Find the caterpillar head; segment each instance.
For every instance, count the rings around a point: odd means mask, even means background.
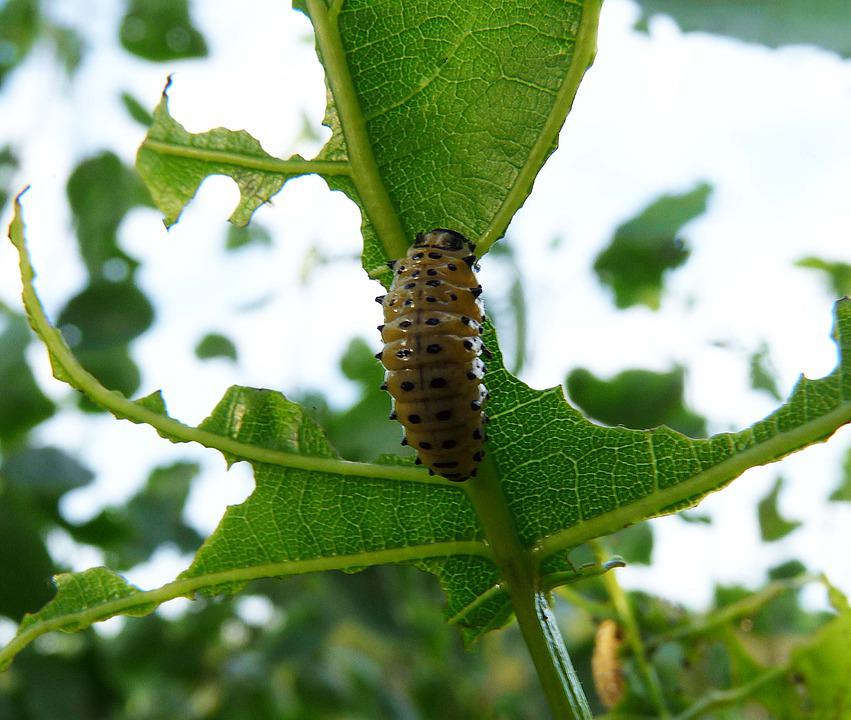
[[[440,228],[436,228],[428,232],[419,234],[417,236],[414,243],[414,247],[421,248],[432,248],[450,251],[467,251],[472,252],[474,245],[461,234],[452,230]]]

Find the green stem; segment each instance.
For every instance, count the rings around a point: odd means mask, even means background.
[[[761,590],[749,596],[725,606],[700,618],[650,638],[647,643],[649,647],[656,647],[662,643],[681,638],[704,633],[717,627],[728,624],[741,617],[753,614],[773,599],[784,592],[799,588],[805,584],[820,581],[819,577],[805,575],[797,578],[772,582]]]
[[[306,0],[309,15],[315,30],[317,44],[342,127],[352,171],[352,179],[371,223],[389,258],[403,257],[409,244],[405,236],[398,213],[391,200],[380,173],[366,129],[366,124],[357,96],[338,29],[339,6],[335,5],[332,14],[323,0]]]
[[[689,720],[702,717],[709,711],[722,707],[735,704],[752,695],[754,691],[763,685],[783,676],[788,670],[787,666],[779,666],[765,672],[746,684],[727,690],[717,690],[708,693],[682,713],[676,716],[674,720]]]
[[[660,683],[654,669],[648,660],[635,616],[628,598],[617,580],[616,573],[612,571],[602,575],[602,581],[612,601],[620,622],[624,629],[627,641],[644,682],[649,698],[655,708],[659,718],[670,718],[671,714],[665,703]],[[605,555],[601,542],[591,540],[589,544],[593,549],[599,563],[604,563]]]
[[[535,579],[535,567],[529,552],[523,547],[492,462],[487,458],[480,467],[478,477],[466,482],[465,487],[482,525],[512,604],[521,632],[531,656],[553,716],[558,720],[590,720],[592,716],[580,683],[571,662],[544,593],[538,586]]]

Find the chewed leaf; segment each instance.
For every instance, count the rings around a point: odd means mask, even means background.
[[[140,599],[141,591],[128,583],[123,577],[103,567],[97,567],[78,573],[66,573],[54,576],[53,580],[57,590],[56,596],[38,612],[26,615],[22,621],[15,639],[0,654],[0,670],[5,669],[11,661],[16,644],[25,645],[30,641],[29,634],[42,634],[47,630],[57,630],[73,632],[83,629],[98,621],[120,614],[139,616],[146,615],[154,610],[158,604]]]
[[[109,391],[83,370],[46,316],[36,294],[19,209],[10,233],[20,255],[25,304],[30,322],[51,353],[57,375],[121,418],[146,423],[174,442],[194,441],[221,452],[229,462],[246,460],[254,467],[257,489],[243,504],[230,508],[182,578],[152,593],[159,601],[193,593],[233,592],[252,579],[332,569],[350,570],[376,564],[411,562],[437,575],[447,595],[449,616],[472,638],[505,622],[511,608],[493,556],[471,502],[474,484],[455,485],[410,466],[341,460],[318,426],[296,405],[275,391],[232,387],[207,420],[195,429],[166,415],[160,394],[134,402]],[[769,463],[807,445],[825,439],[851,418],[851,300],[842,300],[835,307],[835,337],[841,355],[837,370],[821,380],[801,379],[789,400],[770,416],[743,431],[694,441],[667,428],[645,431],[600,427],[589,422],[567,403],[560,388],[536,391],[505,372],[491,326],[484,339],[495,355],[489,363],[489,450],[504,509],[549,587],[575,580],[578,574],[565,555],[568,549],[646,518],[692,506],[754,465]]]
[[[288,563],[295,562],[345,569],[385,562],[400,562],[472,552],[486,557],[490,553],[480,545],[481,531],[470,504],[462,489],[445,484],[398,482],[347,476],[345,463],[338,466],[338,472],[291,468],[254,462],[256,489],[244,503],[228,509],[218,529],[203,545],[191,567],[180,577],[187,578],[241,568],[278,566],[284,575]],[[302,408],[276,392],[240,387],[231,388],[201,428],[248,444],[318,458],[338,457],[319,427],[303,413]]]
[[[225,175],[234,179],[239,187],[241,199],[230,219],[236,225],[245,225],[255,210],[279,191],[287,180],[304,173],[304,160],[296,155],[288,161],[279,160],[265,152],[259,142],[245,131],[234,131],[218,128],[199,134],[190,133],[169,115],[167,85],[147,135],[137,154],[137,168],[146,183],[157,206],[164,213],[166,226],[170,226],[176,222],[187,203],[193,198],[204,179],[211,175]]]
[[[637,520],[671,512],[695,505],[707,494],[725,486],[748,468],[773,462],[802,447],[825,440],[851,417],[851,298],[836,303],[834,332],[839,352],[839,365],[830,375],[816,381],[801,377],[788,401],[766,418],[737,433],[721,433],[705,440],[694,440],[664,427],[648,431],[601,427],[588,422],[566,402],[561,387],[538,392],[505,372],[498,355],[489,364],[488,386],[492,397],[489,407],[490,448],[502,480],[502,486],[523,541],[544,557],[594,537],[607,534]],[[484,337],[489,347],[497,346],[491,333]]]
[[[333,134],[320,156],[330,160],[344,157],[352,163],[352,178],[330,178],[329,183],[359,203],[364,219],[364,268],[374,272],[384,259],[400,257],[416,234],[438,226],[453,228],[477,243],[481,255],[500,237],[530,191],[537,173],[557,144],[558,135],[583,75],[594,57],[599,1],[533,0],[525,4],[503,3],[497,7],[485,0],[441,4],[438,12],[429,4],[394,0],[379,7],[367,0],[342,3],[297,2],[297,9],[308,10],[331,92],[325,122]]]

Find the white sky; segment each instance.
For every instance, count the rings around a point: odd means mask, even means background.
[[[541,172],[532,195],[509,228],[532,300],[550,309],[531,316],[530,360],[522,379],[539,388],[561,383],[569,370],[582,365],[605,377],[629,366],[665,370],[678,362],[686,367],[689,406],[711,419],[713,432],[744,427],[773,410],[774,400],[749,389],[747,356],[767,341],[784,395],[801,372],[820,378],[835,365],[835,350],[829,339],[832,300],[820,275],[791,267],[804,254],[851,262],[851,63],[814,48],[765,49],[703,35],[682,35],[668,19],[651,22],[650,37],[630,31],[638,11],[628,0],[607,0],[602,11],[598,58],[583,83],[556,152]],[[231,383],[272,387],[287,393],[327,385],[337,406],[351,401],[353,390],[337,372],[337,359],[351,337],[361,335],[378,347],[376,286],[359,268],[359,216],[352,203],[316,178],[296,179],[254,217],[273,232],[273,247],[224,253],[225,221],[238,199],[232,181],[215,177],[207,181],[179,224],[167,234],[156,211],[131,212],[119,233],[124,250],[143,261],[139,284],[157,306],[158,324],[132,348],[144,375],[141,393],[163,388],[171,413],[188,423],[200,422]],[[126,89],[152,109],[170,71],[176,72],[170,95],[172,114],[192,132],[219,126],[249,130],[272,155],[315,154],[320,144],[298,139],[303,114],[319,129],[326,94],[305,18],[277,0],[198,2],[194,15],[211,48],[210,58],[159,66],[129,57],[115,43],[122,3],[92,0],[85,3],[53,3],[55,15],[84,32],[92,48],[70,89],[45,48],[36,53],[1,95],[0,133],[23,150],[19,184],[31,183],[24,207],[40,295],[52,315],[85,283],[65,198],[65,182],[76,161],[109,147],[130,163],[145,131],[128,118],[118,97]],[[709,528],[667,518],[656,521],[655,565],[620,571],[625,583],[698,606],[708,603],[713,581],[760,583],[767,568],[787,558],[798,557],[851,593],[851,570],[840,548],[849,546],[851,507],[825,502],[840,477],[840,461],[851,439],[847,427],[828,444],[814,447],[773,466],[753,470],[697,508],[715,519]],[[227,504],[240,501],[253,487],[244,465],[227,472],[215,452],[168,444],[145,428],[100,417],[80,424],[74,411],[61,413],[39,430],[38,441],[64,445],[99,473],[95,485],[69,495],[64,509],[77,520],[92,516],[104,503],[119,503],[142,484],[152,464],[192,456],[207,470],[190,497],[188,516],[200,529],[211,531]],[[640,308],[618,313],[589,270],[614,228],[662,193],[682,192],[703,179],[716,185],[707,212],[684,232],[693,253],[686,265],[671,276],[660,313]],[[755,508],[779,472],[787,479],[780,510],[806,523],[781,542],[759,543]],[[209,330],[222,330],[239,344],[240,364],[194,361],[193,346]],[[167,551],[128,576],[146,588],[170,580],[187,562]],[[12,247],[0,242],[0,299],[17,308],[20,288]],[[43,390],[53,398],[68,399],[66,388],[50,378],[45,353],[35,344],[30,350]],[[56,538],[51,543],[76,570],[101,562],[99,555]],[[338,260],[303,277],[304,260],[312,248]],[[505,285],[484,259],[485,289]],[[239,309],[265,298],[268,302],[250,313]]]

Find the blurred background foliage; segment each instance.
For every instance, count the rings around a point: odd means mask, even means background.
[[[441,615],[442,598],[434,579],[410,567],[388,567],[353,574],[329,573],[252,584],[245,596],[197,601],[177,613],[164,612],[70,635],[50,634],[25,652],[0,679],[0,720],[172,719],[343,718],[542,718],[547,712],[516,627],[491,634],[469,651]],[[94,474],[64,450],[31,442],[32,430],[62,410],[97,410],[82,399],[49,400],[36,384],[27,356],[31,338],[21,313],[0,305],[0,615],[16,622],[51,598],[50,575],[66,570],[51,554],[52,539],[64,536],[98,551],[108,566],[126,571],[165,547],[191,554],[204,539],[185,519],[185,503],[200,469],[194,462],[180,461],[152,469],[144,486],[123,506],[107,507],[86,522],[74,523],[60,511],[63,495],[94,482]],[[792,558],[771,571],[763,589],[717,586],[713,606],[701,615],[639,591],[626,594],[652,666],[643,669],[629,653],[614,652],[610,658],[626,681],[620,710],[652,716],[646,678],[652,672],[671,711],[682,712],[713,692],[742,686],[791,656],[800,675],[848,672],[848,615],[805,612],[799,600],[807,569]],[[141,376],[129,346],[154,322],[154,307],[135,282],[139,262],[119,248],[118,227],[130,209],[151,203],[134,169],[107,148],[80,161],[67,180],[67,195],[87,282],[63,307],[58,322],[78,357],[105,385],[130,395],[138,389]],[[658,310],[669,274],[689,259],[686,224],[706,210],[713,188],[704,183],[681,195],[664,195],[618,227],[592,269],[620,309],[639,304]],[[845,0],[802,0],[707,3],[696,0],[640,0],[643,27],[655,13],[669,14],[684,30],[715,33],[770,46],[808,42],[851,56]],[[634,367],[605,380],[580,367],[565,379],[571,399],[591,420],[642,429],[665,424],[696,438],[707,433],[707,420],[689,409],[682,390],[686,368],[676,367],[664,373]],[[335,409],[319,388],[298,398],[317,418],[344,457],[368,461],[383,453],[402,453],[399,428],[386,420],[390,402],[378,389],[383,373],[365,339],[352,338],[339,367],[357,391],[349,407]],[[154,63],[207,55],[207,44],[192,22],[187,0],[130,0],[116,33],[124,50]],[[37,0],[0,1],[0,87],[39,43],[51,47],[55,61],[73,75],[86,49],[73,30],[49,20]],[[616,580],[608,575],[556,590],[556,613],[595,712],[604,712],[590,672],[596,630],[602,620],[615,617]],[[501,326],[507,365],[517,373],[526,361],[527,310],[522,273],[510,243],[501,243],[488,257],[512,281],[488,298],[488,310]],[[828,717],[811,705],[804,715],[793,683],[767,683],[747,701],[695,716],[722,718]],[[601,551],[637,565],[652,563],[652,526],[644,522],[572,554],[577,563]],[[769,543],[795,531],[799,523],[780,512],[781,477],[757,508],[762,539]],[[798,265],[821,273],[835,294],[851,293],[851,266],[835,259],[807,257]],[[194,346],[197,358],[238,361],[239,347],[221,331],[210,332]],[[229,250],[274,242],[262,227],[230,228],[221,240]],[[0,207],[8,202],[18,153],[0,137]],[[750,358],[753,387],[778,397],[765,347]],[[121,99],[128,113],[142,125],[150,121],[149,111],[127,93]],[[851,450],[842,482],[830,499],[851,502]],[[812,633],[842,621],[844,634]],[[307,272],[321,271],[324,261],[311,259]],[[707,521],[687,514],[682,520]]]

